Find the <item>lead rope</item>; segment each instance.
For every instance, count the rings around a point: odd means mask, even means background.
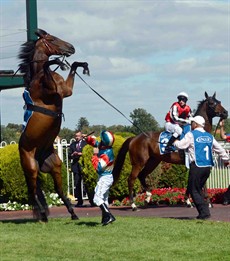
[[[119,113],[134,126],[139,130],[146,136],[149,137],[149,135],[145,132],[138,126],[135,124],[128,118],[118,109],[112,104],[101,95],[88,84],[77,72],[74,73],[84,82],[87,87],[88,87],[97,95],[104,101]],[[66,62],[69,67],[70,65],[65,59],[65,63]]]

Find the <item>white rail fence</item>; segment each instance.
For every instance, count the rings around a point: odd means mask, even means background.
[[[215,153],[213,154],[214,158],[215,165],[212,169],[211,174],[207,182],[207,187],[210,188],[227,188],[230,184],[230,168],[224,167],[223,163]],[[67,194],[70,195],[74,195],[74,179],[73,174],[71,171],[70,160],[68,154],[69,147],[70,143],[74,140],[70,140],[70,142],[66,142],[68,141],[64,139],[61,140],[59,139],[55,141],[54,146],[57,150],[59,156],[66,166],[67,172],[67,181],[68,187]],[[225,148],[229,155],[230,155],[230,143],[219,142]],[[6,142],[2,141],[0,144],[0,148],[4,147],[8,145]],[[83,198],[87,198],[87,196],[84,191],[82,183]],[[9,144],[15,144],[17,143],[13,141]]]

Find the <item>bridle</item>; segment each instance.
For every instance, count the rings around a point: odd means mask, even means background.
[[[209,110],[210,108],[211,116],[213,117],[218,116],[216,117],[221,117],[221,112],[216,112],[216,108],[221,102],[215,99],[214,98],[212,103],[211,104],[210,99],[211,98],[207,99],[207,103]]]

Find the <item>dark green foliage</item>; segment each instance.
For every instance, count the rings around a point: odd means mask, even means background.
[[[130,115],[135,126],[132,126],[131,128],[131,132],[135,133],[133,134],[138,134],[144,131],[144,132],[151,131],[158,131],[159,129],[159,125],[158,123],[153,116],[144,109],[142,108],[137,108],[139,109],[134,109],[134,110]],[[136,128],[139,127],[140,129]],[[135,127],[136,126],[138,127]]]
[[[230,118],[229,118],[225,120],[224,128],[226,133],[230,133]]]
[[[59,136],[61,140],[64,139],[68,141],[70,141],[73,137],[74,139],[75,134],[74,136],[75,132],[69,129],[64,127],[64,128],[61,129],[59,133]]]
[[[85,118],[87,117],[81,117],[80,119],[79,117],[78,124],[76,126],[75,132],[81,131],[81,132],[86,134],[87,133],[89,132],[89,123],[87,119]]]
[[[42,181],[42,185],[41,186],[43,191],[45,192],[52,193],[56,193],[54,188],[54,184],[52,176],[48,173],[43,173],[41,172],[39,176],[40,180]],[[67,170],[65,164],[62,164],[62,185],[64,193],[65,195],[67,190]]]
[[[162,172],[158,182],[158,187],[161,188],[169,188],[167,187],[176,188],[183,188],[187,187],[188,176],[188,172],[187,168],[183,165],[171,164],[163,162],[162,163],[162,168],[161,166]]]
[[[4,141],[8,144],[10,144],[10,142],[15,141],[17,144],[21,135],[22,125],[13,124],[9,123],[5,128],[5,126],[1,126],[1,141]]]
[[[0,194],[6,201],[10,200],[12,201],[16,201],[19,203],[24,203],[28,201],[27,187],[24,175],[20,163],[19,153],[17,144],[13,144],[0,149]],[[54,187],[52,178],[50,174],[41,173],[40,177],[42,181],[42,187],[45,192],[54,192]],[[66,168],[64,164],[62,164],[62,168],[63,188],[66,192],[67,184],[67,173]]]

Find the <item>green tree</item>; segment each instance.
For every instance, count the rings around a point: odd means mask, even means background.
[[[89,128],[89,132],[87,133],[89,133],[93,131],[94,131],[94,135],[97,136],[99,136],[102,130],[109,129],[104,125],[93,125]]]
[[[142,108],[137,108],[139,109],[134,109],[134,110],[131,114],[130,112],[130,117],[131,117],[134,124],[133,125],[131,128],[131,130],[134,134],[138,134],[142,132],[143,130],[144,132],[151,131],[158,131],[159,129],[159,125],[158,123],[153,116],[144,109]],[[141,129],[139,129],[135,126],[137,126]]]
[[[80,130],[83,132],[81,133],[88,133],[89,128],[89,124],[88,120],[84,117],[80,117],[82,118],[79,118],[77,125],[77,129],[76,127],[75,131]]]
[[[74,133],[75,133],[74,131],[64,127],[64,128],[60,130],[59,135],[61,139],[66,139],[68,143],[73,137],[74,139]]]
[[[225,120],[225,125],[224,126],[226,133],[230,133],[230,118],[229,118]]]
[[[16,130],[15,131],[20,133],[22,130],[22,124],[19,124],[9,123],[6,127],[10,129]]]
[[[7,142],[5,143],[10,144],[11,141],[16,141],[14,142],[18,143],[21,133],[22,132],[18,131],[18,127],[14,128],[11,124],[9,128],[7,124],[7,127],[3,126],[1,126],[1,140]]]

